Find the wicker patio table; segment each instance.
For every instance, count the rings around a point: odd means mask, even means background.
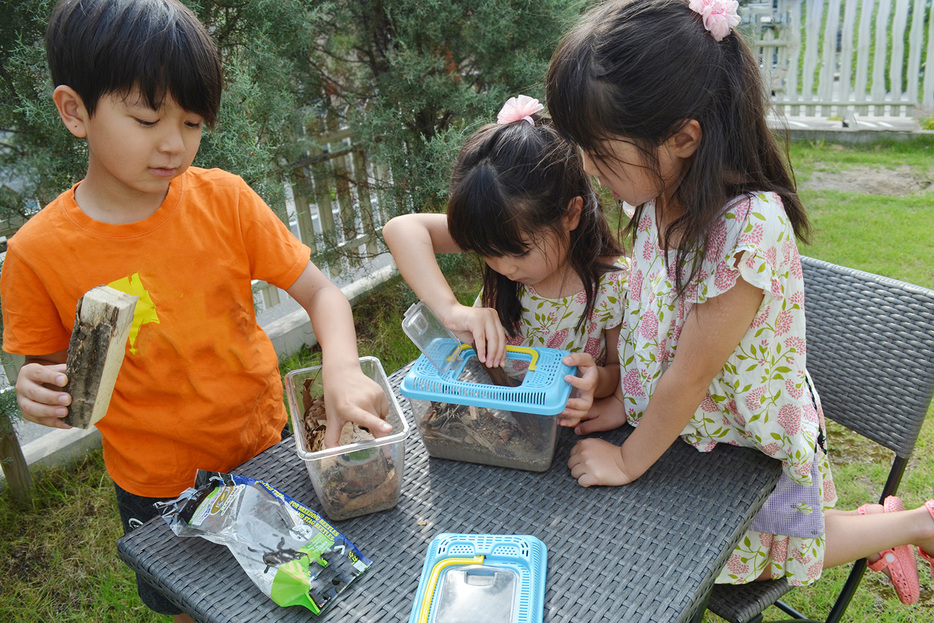
[[[565,466],[576,435],[562,428],[551,469],[538,473],[430,458],[415,429],[406,439],[403,487],[398,505],[391,510],[334,523],[374,564],[347,588],[324,614],[317,616],[299,606],[280,608],[254,586],[227,548],[201,539],[176,537],[159,517],[117,541],[121,558],[197,621],[238,623],[315,621],[328,622],[407,622],[428,545],[439,532],[533,535],[544,541],[548,553],[544,622],[644,622],[689,621],[708,598],[712,582],[780,476],[780,464],[753,450],[722,445],[704,454],[678,440],[644,476],[629,486],[581,488]],[[263,480],[314,509],[320,509],[305,467],[296,454],[294,440],[288,438],[237,468],[236,473]],[[602,437],[620,444],[633,430],[626,426]],[[395,393],[408,367],[389,376]],[[399,396],[406,417],[413,423],[407,400]]]

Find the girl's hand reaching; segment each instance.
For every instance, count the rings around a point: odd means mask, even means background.
[[[499,320],[497,312],[493,308],[467,306],[456,304],[447,309],[439,311],[439,318],[445,326],[453,332],[462,342],[473,343],[478,359],[489,367],[500,367],[506,363],[506,340],[505,331]]]
[[[626,467],[623,461],[620,447],[600,439],[590,438],[578,441],[571,452],[568,464],[572,475],[578,482],[579,486],[588,487],[596,485],[617,486],[628,484],[636,479],[626,474]]]
[[[358,367],[355,371],[351,369],[338,375],[324,378],[338,379],[336,382],[325,382],[324,392],[327,417],[327,426],[324,442],[326,448],[338,447],[341,431],[348,421],[366,429],[376,437],[382,437],[391,432],[393,427],[385,420],[389,410],[387,398],[381,386],[367,376]]]
[[[437,263],[436,253],[459,253],[463,252],[453,239],[448,229],[447,217],[443,214],[406,214],[392,218],[383,226],[382,233],[400,273],[416,294],[434,313],[438,319],[462,341],[474,345],[478,360],[490,367],[502,366],[505,362],[505,331],[494,309],[464,306],[460,304]]]

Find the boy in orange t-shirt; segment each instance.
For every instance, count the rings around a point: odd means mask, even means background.
[[[105,462],[116,487],[120,515],[127,532],[155,515],[152,501],[172,498],[193,484],[196,469],[227,472],[280,440],[286,421],[276,352],[254,317],[251,279],[261,279],[283,288],[307,310],[322,347],[330,445],[335,445],[342,423],[351,420],[381,436],[392,429],[383,419],[389,409],[381,387],[361,372],[350,306],[343,294],[309,260],[310,253],[240,178],[227,172],[190,167],[200,144],[203,124],[214,122],[221,98],[221,67],[217,52],[201,22],[178,0],[64,0],[54,9],[45,38],[54,86],[53,99],[66,129],[87,141],[89,162],[85,178],[34,216],[10,241],[1,277],[5,351],[27,356],[15,384],[19,405],[26,420],[61,429],[71,397],[65,392],[65,361],[77,300],[100,283],[139,296],[125,358],[107,414],[97,425],[103,436]],[[155,611],[190,620],[150,587],[138,581],[141,599]]]

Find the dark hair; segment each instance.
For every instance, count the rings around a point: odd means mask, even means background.
[[[672,199],[685,210],[665,232],[664,247],[670,239],[679,240],[676,263],[680,268],[691,262],[689,283],[701,265],[690,260],[694,253],[703,258],[708,229],[731,198],[756,191],[775,191],[781,198],[796,235],[806,242],[810,227],[797,193],[786,150],[782,151],[766,123],[767,99],[756,60],[736,29],[719,42],[704,28],[701,16],[689,8],[687,0],[636,0],[607,2],[588,13],[562,42],[552,58],[546,81],[547,102],[557,128],[564,136],[611,167],[613,157],[608,153],[606,140],[625,138],[639,147],[645,166],[658,174],[657,148],[692,119],[701,124],[701,142]],[[642,206],[625,230],[634,237]],[[676,287],[680,295],[687,285],[678,269]]]
[[[534,126],[523,120],[503,125],[491,124],[480,128],[464,144],[455,163],[448,199],[447,220],[451,237],[460,248],[488,257],[523,254],[550,230],[568,244],[568,262],[585,285],[586,299],[585,312],[577,326],[589,321],[595,302],[598,281],[601,275],[613,267],[601,262],[601,257],[622,254],[620,246],[608,227],[599,201],[583,168],[578,149],[559,136],[548,118],[534,114]],[[496,309],[502,324],[510,336],[518,335],[521,313],[519,294],[521,285],[487,267],[484,271],[483,304]],[[568,236],[561,222],[575,196],[584,200],[578,225]]]
[[[93,114],[101,97],[112,93],[126,95],[137,86],[147,104],[157,111],[168,94],[185,110],[202,116],[208,125],[213,124],[219,110],[222,87],[220,58],[209,34],[191,11],[177,0],[63,0],[54,8],[46,33],[46,48],[53,84],[71,86],[80,96],[89,114]]]

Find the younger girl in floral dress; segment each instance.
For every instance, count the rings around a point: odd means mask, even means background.
[[[590,408],[594,397],[611,396],[619,383],[619,366],[615,354],[629,265],[608,226],[577,149],[559,136],[537,100],[521,96],[509,100],[498,115],[498,123],[483,126],[466,141],[455,163],[449,194],[447,214],[410,214],[393,218],[384,226],[383,234],[402,276],[445,326],[476,347],[477,357],[489,366],[506,365],[506,344],[572,350],[563,362],[579,367],[580,377],[565,377],[577,389],[557,423],[576,423]],[[476,252],[485,263],[483,292],[474,307],[459,304],[438,266],[435,253]],[[517,375],[525,364],[509,360],[506,371]]]
[[[831,477],[820,401],[806,369],[805,304],[802,272],[796,239],[808,235],[808,223],[790,173],[765,120],[766,101],[757,62],[734,28],[739,23],[734,0],[631,0],[605,3],[586,16],[566,38],[554,56],[547,80],[548,105],[558,130],[583,150],[585,168],[634,210],[629,226],[633,242],[631,275],[619,346],[622,378],[617,400],[600,401],[575,430],[580,434],[612,429],[628,421],[637,427],[620,448],[597,438],[579,440],[568,462],[580,485],[626,485],[643,474],[679,436],[703,452],[725,443],[755,448],[783,462],[783,477],[717,580],[738,584],[783,576],[794,585],[811,584],[825,568],[867,557],[871,568],[886,570],[902,602],[915,603],[920,593],[913,543],[925,561],[934,562],[934,500],[908,511],[896,496],[852,511],[833,510],[837,497]]]

